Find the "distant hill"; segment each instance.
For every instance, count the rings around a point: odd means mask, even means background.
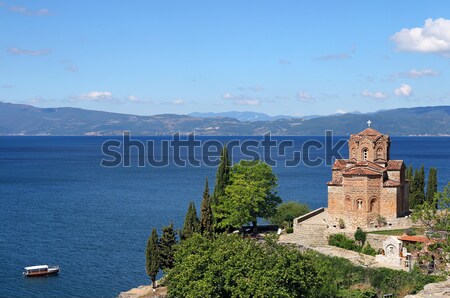
[[[120,135],[124,130],[129,131],[134,135],[169,135],[179,132],[184,135],[193,132],[199,135],[261,135],[269,131],[274,135],[324,135],[324,130],[333,130],[335,135],[346,135],[362,130],[367,126],[366,122],[370,119],[373,127],[382,132],[397,136],[416,135],[450,135],[450,106],[422,107],[385,110],[367,114],[342,114],[318,117],[310,119],[306,118],[294,118],[269,120],[243,121],[230,117],[202,117],[186,115],[165,114],[150,116],[140,116],[87,110],[75,108],[38,108],[28,105],[5,103],[0,103],[0,135]]]
[[[240,121],[250,121],[248,122],[257,121],[271,121],[281,119],[285,119],[296,118],[296,117],[285,115],[270,116],[266,114],[262,113],[247,111],[242,112],[238,111],[231,111],[229,112],[214,112],[202,113],[198,112],[190,113],[189,115],[194,117],[207,118],[222,118],[220,117],[234,118]],[[298,117],[301,118],[303,117]]]

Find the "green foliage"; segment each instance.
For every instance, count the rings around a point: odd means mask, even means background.
[[[277,177],[272,171],[272,167],[261,161],[248,161],[242,160],[240,163],[236,164],[231,168],[230,177],[230,183],[225,190],[225,195],[226,199],[219,198],[219,205],[217,205],[215,216],[221,220],[217,223],[219,228],[238,227],[251,221],[256,233],[257,221],[258,218],[270,218],[276,213],[276,207],[281,201],[276,192],[277,182]]]
[[[409,196],[410,204],[410,208],[414,209],[415,208],[420,205],[425,201],[425,194],[424,190],[425,184],[425,178],[424,167],[423,164],[420,170],[416,169],[414,172],[414,175],[412,181],[410,185],[410,198]]]
[[[272,241],[264,244],[260,244],[250,239],[243,239],[237,235],[231,235],[219,234],[215,239],[211,239],[197,235],[181,243],[175,255],[176,262],[174,267],[167,276],[169,297],[312,297],[320,297],[316,294],[320,289],[323,280],[316,270],[316,260],[307,254],[302,254],[290,247],[279,245]]]
[[[286,229],[286,233],[289,234],[293,233],[294,231],[293,227],[289,227],[287,228]]]
[[[220,223],[222,219],[217,213],[218,206],[222,204],[226,200],[225,191],[226,186],[230,184],[230,176],[231,162],[229,157],[227,145],[225,144],[221,151],[220,162],[216,172],[216,178],[215,182],[214,191],[211,198],[211,203],[212,207],[214,224],[213,227],[215,231],[224,231],[230,227],[220,228],[218,227],[222,225]]]
[[[358,227],[354,235],[355,240],[359,242],[361,247],[365,244],[367,236],[366,232],[365,232],[360,228]]]
[[[211,235],[212,235],[213,229],[213,214],[211,204],[211,200],[209,192],[208,179],[206,178],[202,201],[201,206],[201,220],[200,218],[201,232],[202,234]]]
[[[405,234],[409,236],[413,236],[417,234],[415,230],[416,229],[411,228],[408,228],[405,230]]]
[[[325,256],[313,251],[299,252],[295,247],[277,244],[275,240],[267,238],[265,243],[261,244],[249,239],[243,239],[237,235],[220,234],[214,239],[207,238],[200,235],[196,235],[178,245],[175,257],[175,266],[169,272],[167,276],[168,293],[170,297],[306,297],[310,298],[347,297],[374,298],[376,293],[380,298],[383,294],[392,293],[397,297],[417,292],[426,284],[440,280],[437,276],[422,275],[417,270],[412,273],[382,268],[366,268],[354,265],[349,261],[342,258]]]
[[[411,182],[413,178],[413,170],[412,165],[411,163],[407,169],[406,168],[405,178]]]
[[[156,277],[159,271],[160,266],[159,257],[159,246],[158,235],[156,229],[153,229],[151,235],[148,239],[146,247],[146,271],[152,282],[153,288],[157,287],[156,286]]]
[[[176,238],[176,234],[173,227],[172,223],[162,229],[162,235],[159,241],[159,261],[161,270],[166,270],[172,268],[174,261],[174,247],[177,242]]]
[[[286,202],[281,204],[277,207],[276,212],[270,219],[270,222],[283,228],[292,227],[293,219],[294,219],[309,212],[310,210],[308,206],[294,201],[289,201],[291,202]]]
[[[197,213],[194,202],[190,202],[189,205],[188,210],[186,214],[184,224],[180,235],[182,240],[188,239],[190,237],[195,233],[200,233],[200,224],[199,220],[197,216]]]
[[[358,289],[344,289],[339,291],[336,297],[341,298],[377,298],[378,296],[375,290],[370,288],[371,289],[366,289],[362,290]]]
[[[438,182],[437,181],[437,169],[435,168],[430,168],[428,178],[426,194],[426,201],[429,201],[427,202],[432,203],[434,199],[434,196],[437,191]]]
[[[368,255],[375,256],[376,254],[376,250],[369,244],[371,243],[366,243],[366,245],[362,247],[361,252],[362,253]]]
[[[213,195],[212,198],[213,205],[219,204],[219,199],[224,197],[225,193],[225,188],[229,183],[229,179],[231,162],[229,158],[227,145],[225,144],[221,151],[220,162],[216,173],[216,177]]]
[[[419,222],[426,227],[427,231],[431,238],[433,238],[441,242],[441,256],[443,257],[444,263],[449,264],[450,262],[450,183],[445,186],[443,191],[436,193],[432,202],[425,201],[423,204],[417,207],[412,215],[412,220],[415,222]]]
[[[360,246],[357,245],[354,240],[351,239],[347,237],[343,234],[333,234],[329,236],[328,243],[330,245],[342,248],[349,250],[358,251],[360,251]]]

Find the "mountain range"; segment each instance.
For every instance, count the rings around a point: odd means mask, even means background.
[[[324,135],[326,130],[332,130],[335,135],[346,135],[360,131],[367,127],[367,121],[371,119],[372,127],[384,133],[397,136],[420,135],[450,135],[450,106],[417,107],[386,110],[366,114],[358,113],[339,114],[326,116],[316,116],[297,118],[289,116],[280,116],[272,117],[261,113],[243,112],[215,113],[183,115],[167,114],[148,116],[143,116],[88,110],[76,108],[39,108],[29,105],[6,103],[0,102],[0,135],[57,135],[61,136],[86,135],[120,135],[125,131],[130,131],[132,135],[171,135],[175,133],[186,134],[194,132],[198,135],[260,135],[270,132],[274,135]]]

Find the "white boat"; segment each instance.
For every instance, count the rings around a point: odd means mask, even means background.
[[[60,270],[58,266],[54,266],[50,267],[47,265],[39,265],[37,266],[33,266],[25,267],[24,270],[23,274],[30,277],[37,276],[44,276],[48,275],[57,274]]]

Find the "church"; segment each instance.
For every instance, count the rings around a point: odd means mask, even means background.
[[[348,140],[349,158],[336,160],[332,168],[332,179],[328,183],[328,225],[338,227],[344,224],[346,228],[373,228],[379,226],[381,221],[390,222],[395,219],[409,214],[408,193],[408,181],[404,178],[406,169],[403,160],[390,160],[390,137],[370,127],[370,121],[368,128],[356,134],[352,134]]]

